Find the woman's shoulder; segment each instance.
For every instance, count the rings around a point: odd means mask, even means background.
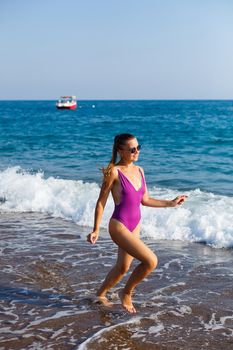
[[[111,169],[112,176],[116,177],[117,175],[118,177],[118,168],[120,171],[120,169],[117,165],[113,165]]]
[[[112,165],[110,169],[109,168],[107,172],[104,172],[104,180],[111,181],[116,179],[118,175],[117,167],[114,165]]]
[[[144,176],[144,169],[140,166],[138,166],[138,168],[143,174]]]

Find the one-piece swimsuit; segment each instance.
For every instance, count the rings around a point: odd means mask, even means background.
[[[141,186],[137,191],[129,179],[118,169],[118,174],[121,186],[121,199],[119,204],[115,204],[115,208],[111,218],[115,219],[122,223],[128,230],[132,232],[136,228],[140,221],[141,217],[141,213],[140,206],[142,198],[145,192],[146,185],[144,177],[139,167],[139,169],[141,176]]]

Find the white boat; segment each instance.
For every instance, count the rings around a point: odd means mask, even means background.
[[[76,109],[77,107],[77,105],[76,96],[61,96],[59,100],[56,103],[56,107],[59,109]]]

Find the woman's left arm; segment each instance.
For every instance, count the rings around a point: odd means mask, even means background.
[[[153,198],[150,197],[148,191],[147,192],[146,182],[145,185],[145,192],[141,201],[141,204],[145,206],[152,207],[156,207],[160,208],[165,207],[174,207],[178,205],[181,205],[187,198],[187,196],[185,195],[178,196],[172,200],[160,200]],[[142,170],[144,176],[144,172],[142,168],[139,168]],[[144,178],[145,180],[145,175]]]

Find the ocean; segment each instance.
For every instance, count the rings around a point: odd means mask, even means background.
[[[233,101],[94,101],[78,101],[78,109],[69,111],[56,109],[54,101],[0,101],[0,230],[1,234],[0,257],[1,284],[0,297],[0,349],[193,349],[219,349],[219,343],[224,344],[224,350],[233,348],[233,281],[233,185]],[[101,168],[107,165],[111,157],[113,139],[115,135],[124,132],[134,133],[142,147],[138,164],[144,168],[148,189],[151,196],[160,199],[171,199],[180,194],[186,194],[189,198],[181,207],[157,209],[142,207],[142,225],[141,238],[158,254],[159,266],[150,276],[137,287],[134,300],[138,310],[137,316],[127,315],[121,307],[117,295],[117,285],[110,295],[115,307],[107,309],[93,301],[96,289],[114,263],[116,256],[116,249],[107,232],[108,222],[113,210],[112,197],[108,200],[102,220],[100,239],[94,247],[85,241],[93,226],[93,215],[102,180]]]

